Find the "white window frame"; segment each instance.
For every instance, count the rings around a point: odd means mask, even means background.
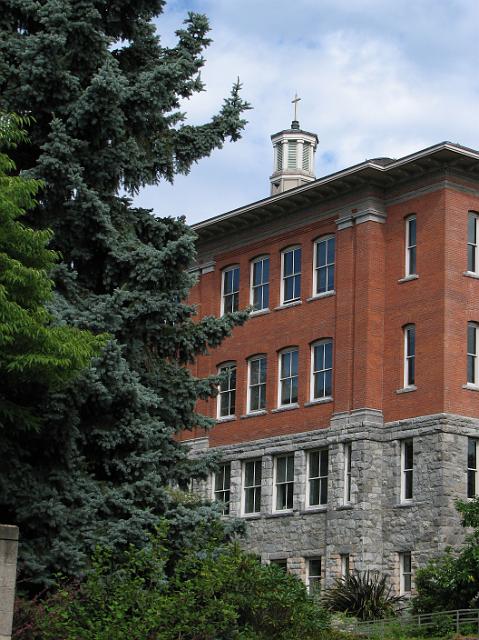
[[[330,459],[328,446],[317,449],[313,449],[307,452],[307,458],[306,497],[306,509],[315,509],[326,508],[329,500],[329,467]],[[311,485],[312,481],[318,481],[318,496],[319,500],[318,503],[310,504],[311,496]],[[317,453],[319,457],[318,464],[318,476],[311,476],[311,456]],[[321,475],[321,462],[322,452],[327,452],[327,466],[325,475]],[[322,502],[321,499],[321,488],[323,483],[326,483],[326,501]]]
[[[467,385],[477,387],[479,386],[479,324],[475,322],[468,322],[467,329],[467,370],[466,374],[467,380]],[[470,333],[473,333],[475,343],[472,352],[469,347],[469,339]],[[470,368],[469,364],[472,360],[472,381],[470,378]]]
[[[343,455],[344,459],[344,489],[343,500],[344,504],[351,504],[352,499],[352,495],[351,491],[352,487],[351,477],[352,461],[352,442],[344,443]]]
[[[233,312],[239,310],[239,303],[240,281],[241,274],[239,265],[231,265],[221,271],[221,316],[228,312]],[[238,269],[238,287],[237,291],[233,291],[227,294],[225,294],[225,282],[226,274],[234,271]],[[225,311],[225,296],[227,295],[228,297],[233,296],[233,307],[232,311]],[[234,308],[234,296],[237,296],[237,309]]]
[[[408,552],[402,552],[399,554],[400,574],[400,595],[409,594],[412,590],[412,556],[411,552],[407,551]]]
[[[301,299],[302,263],[302,249],[300,245],[296,245],[282,250],[281,255],[281,304],[286,305],[297,301]],[[293,272],[286,276],[285,273],[285,256],[290,253],[300,250],[300,267],[299,271],[294,271],[294,256],[293,259]],[[285,282],[287,278],[295,278],[299,275],[299,294],[289,299],[285,299]]]
[[[233,417],[237,414],[235,413],[230,413],[223,415],[221,413],[221,404],[222,396],[226,394],[234,394],[234,399],[235,411],[236,413],[236,402],[237,380],[237,366],[235,361],[230,361],[222,364],[218,366],[218,374],[222,373],[227,369],[235,369],[235,386],[224,390],[221,390],[221,385],[218,386],[217,405],[217,419],[223,419]],[[230,399],[227,406],[231,407],[231,401]],[[230,382],[230,378],[228,375],[228,382]]]
[[[242,514],[245,516],[253,515],[261,513],[262,501],[262,458],[254,458],[249,460],[245,460],[242,465]],[[255,484],[246,486],[246,467],[248,463],[255,463],[254,472],[254,480]],[[255,509],[252,511],[246,511],[246,493],[247,489],[254,489],[254,500],[253,500]],[[260,466],[260,473],[259,484],[256,472],[256,465],[258,462]],[[259,487],[259,509],[256,509],[257,503],[257,490]]]
[[[222,515],[227,515],[230,513],[231,493],[231,462],[224,462],[219,465],[221,472],[214,472],[212,480],[212,492],[214,501],[224,503],[224,506],[222,510]],[[221,477],[221,488],[217,489],[216,482],[220,475]],[[230,468],[228,474],[226,474],[226,468]],[[228,475],[228,483],[226,487],[226,478]],[[226,500],[226,494],[228,494],[228,498]]]
[[[299,349],[296,347],[289,347],[279,352],[278,357],[278,391],[277,404],[278,408],[290,406],[294,406],[298,403],[299,397]],[[297,367],[298,370],[296,376],[290,375],[282,378],[282,359],[287,353],[292,354],[293,352],[297,353],[298,366]],[[297,389],[298,397],[293,403],[292,399],[289,403],[282,404],[282,387],[284,382],[288,380],[292,382],[293,378],[297,378]],[[289,372],[291,375],[292,369],[292,359],[291,357]],[[292,390],[293,386],[291,383],[290,396],[290,400],[292,397]]]
[[[468,214],[467,237],[467,273],[472,273],[479,276],[479,214],[473,211],[469,211]],[[473,226],[475,238],[471,238],[469,231],[471,226]],[[470,254],[472,254],[472,259],[473,263],[471,266],[469,258]],[[471,225],[471,220],[474,220],[473,225]]]
[[[292,511],[294,503],[294,480],[295,458],[294,453],[290,453],[274,457],[274,480],[273,503],[274,506],[273,511],[283,513]],[[292,486],[291,506],[287,506],[287,501],[285,507],[278,507],[278,494],[280,486],[285,487],[286,493],[289,493],[289,487]],[[282,481],[278,481],[278,464],[279,460],[285,460],[286,479]],[[292,479],[288,481],[288,472],[292,470]]]
[[[323,568],[322,556],[306,557],[307,580],[307,590],[310,595],[321,589]],[[311,571],[311,562],[319,562],[319,573]],[[313,587],[313,585],[318,585],[318,587]]]
[[[401,503],[410,503],[414,498],[414,442],[412,438],[410,438],[401,441],[401,456],[400,454],[401,462]],[[412,445],[412,466],[405,466],[408,462],[407,460],[406,449],[408,445]],[[410,496],[407,494],[409,476],[411,479],[411,485]]]
[[[259,307],[258,309],[254,308],[253,313],[260,311],[264,311],[269,309],[269,303],[270,285],[269,276],[267,281],[262,280],[261,284],[257,285],[254,285],[254,266],[260,262],[268,261],[270,266],[270,255],[263,255],[257,257],[251,261],[250,272],[250,305],[254,307],[254,295],[255,289],[261,289],[261,298],[263,306]],[[267,287],[268,295],[268,304],[264,306],[264,288]],[[263,277],[264,275],[264,265],[263,263],[262,272]]]
[[[409,324],[404,326],[403,331],[403,336],[404,344],[403,351],[404,355],[403,360],[403,369],[404,373],[403,388],[415,388],[416,384],[416,324]],[[414,340],[414,352],[411,354],[409,347],[409,342],[408,338],[411,331],[413,332]],[[411,362],[412,362],[414,376],[412,382],[410,382]]]
[[[416,213],[405,217],[405,277],[417,275],[417,220]],[[414,221],[415,227],[415,234],[416,236],[414,245],[411,242],[410,223]],[[414,254],[414,269],[411,268],[412,259],[410,258]]]
[[[350,555],[348,554],[341,554],[340,556],[341,572],[341,577],[345,578],[346,577],[350,574]]]
[[[326,338],[317,341],[311,344],[310,382],[310,401],[312,402],[320,400],[332,400],[334,364],[334,359],[333,340],[330,338]],[[323,395],[315,396],[315,380],[316,376],[322,373],[324,374],[329,371],[331,372],[331,392],[329,395],[325,393]],[[325,349],[323,353],[323,362],[320,363],[322,368],[315,369],[315,348],[327,344],[331,344],[331,367],[325,367]],[[323,390],[325,386],[323,382]]]
[[[247,412],[252,414],[266,410],[266,403],[267,381],[267,356],[264,354],[260,354],[253,356],[248,359],[248,374],[247,397]],[[252,368],[252,363],[260,360],[264,360],[265,376],[264,382],[252,384],[251,380]],[[263,392],[260,391],[260,397],[262,394],[264,401],[264,406],[257,409],[253,409],[251,405],[252,395],[251,391],[253,387],[263,387]]]
[[[320,297],[334,293],[335,289],[335,281],[336,239],[334,234],[329,234],[315,240],[313,248],[313,288],[312,297]],[[323,265],[318,265],[318,245],[322,243],[326,243],[326,263]],[[319,285],[319,275],[320,269],[326,269],[326,290],[321,292],[318,291]],[[328,244],[330,240],[334,240],[334,249],[333,262],[328,262]],[[333,279],[332,288],[328,288],[329,274],[331,269],[333,272]]]
[[[466,490],[468,498],[473,498],[479,494],[479,488],[478,457],[479,453],[478,440],[474,438],[468,438],[467,451],[467,488]],[[473,453],[474,457],[473,463],[470,462],[471,449],[475,449]],[[471,484],[473,484],[473,491],[470,492]]]

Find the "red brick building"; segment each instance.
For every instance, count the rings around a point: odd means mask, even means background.
[[[211,432],[194,434],[193,449],[218,448],[224,453],[225,466],[205,491],[229,503],[225,510],[231,515],[248,518],[248,545],[267,560],[283,563],[309,581],[328,580],[350,566],[378,568],[390,574],[401,591],[409,592],[415,567],[461,536],[453,500],[477,493],[476,438],[479,434],[479,153],[447,141],[400,159],[376,158],[316,180],[311,171],[317,139],[294,122],[291,129],[272,136],[275,152],[275,171],[271,179],[273,196],[195,225],[198,236],[198,283],[190,295],[201,317],[254,306],[250,319],[217,349],[198,360],[195,373],[199,378],[223,369],[226,377],[217,400],[201,404],[199,411],[218,420]]]

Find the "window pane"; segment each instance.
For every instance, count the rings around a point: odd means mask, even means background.
[[[334,290],[334,267],[333,265],[328,268],[328,277],[327,290],[330,291]]]
[[[261,260],[256,262],[253,265],[253,283],[254,285],[258,285],[262,283],[262,278],[263,264]]]
[[[475,357],[471,355],[468,355],[467,360],[467,382],[474,384],[476,383],[475,366]]]
[[[319,503],[319,480],[317,479],[312,479],[314,480],[310,480],[309,487],[309,505],[311,506],[320,504]]]
[[[301,271],[301,248],[298,248],[293,251],[294,256],[294,272],[296,273],[300,273]]]
[[[327,478],[323,478],[320,482],[320,502],[323,506],[323,504],[327,504],[327,493],[328,489],[327,482]]]
[[[277,482],[284,482],[286,479],[286,464],[287,458],[282,457],[284,458],[278,458],[277,461]]]
[[[416,247],[411,247],[409,250],[409,273],[411,274],[415,274],[416,272]]]
[[[254,512],[254,490],[252,489],[246,489],[245,492],[245,511],[246,513],[250,513]]]
[[[475,497],[476,493],[476,472],[473,470],[469,469],[468,472],[468,476],[467,480],[468,480],[467,494],[469,498]]]
[[[310,576],[314,576],[316,577],[321,575],[321,559],[319,558],[315,558],[317,559],[313,559],[309,560],[309,574]]]
[[[288,456],[287,461],[287,480],[291,483],[294,479],[294,456]]]
[[[472,439],[468,439],[468,468],[475,469],[477,469],[476,448],[476,441]]]
[[[317,293],[325,293],[327,290],[327,271],[325,267],[321,267],[318,272],[318,276]]]
[[[328,369],[332,368],[332,343],[333,342],[329,341],[324,344],[324,356],[325,368]]]
[[[255,497],[255,512],[260,512],[261,508],[261,487],[257,487],[254,491],[255,491],[254,495]]]
[[[333,371],[329,370],[325,372],[325,380],[324,393],[325,397],[333,396],[332,395],[332,372]]]
[[[300,275],[296,275],[295,277],[294,275],[294,298],[299,298],[301,295],[301,277]]]
[[[295,297],[294,292],[294,279],[293,277],[289,277],[285,279],[284,284],[284,300],[287,301],[291,300]]]
[[[323,449],[320,453],[320,475],[325,477],[328,473],[328,465],[329,453],[327,449]]]
[[[257,460],[254,464],[255,464],[255,474],[256,484],[260,486],[262,479],[262,465],[261,460]]]
[[[291,361],[292,361],[291,365],[291,369],[292,375],[297,375],[298,373],[298,352],[299,351],[295,350],[291,352]]]
[[[415,328],[410,326],[407,330],[407,356],[411,356],[415,355]]]
[[[477,231],[476,214],[469,214],[468,219],[468,242],[476,245],[477,239],[476,235]]]
[[[468,324],[468,334],[467,349],[469,354],[473,354],[475,355],[477,353],[476,348],[476,326],[472,324]]]
[[[334,263],[335,259],[335,238],[333,237],[328,240],[328,254],[327,259],[328,257],[328,263],[330,264]]]
[[[296,403],[298,400],[298,379],[297,377],[293,377],[291,381],[291,403]]]
[[[321,241],[317,243],[317,266],[319,267],[325,265],[326,263],[327,246],[325,241]]]
[[[320,452],[316,451],[309,454],[309,476],[312,477],[318,477],[319,475],[319,453]]]
[[[284,378],[288,377],[290,375],[291,353],[292,352],[286,352],[281,355],[281,377]]]
[[[404,475],[405,475],[405,479],[404,498],[408,500],[412,499],[413,495],[413,475],[412,471],[406,471]]]
[[[262,288],[262,308],[265,309],[269,307],[269,284],[265,284]]]
[[[416,219],[412,217],[409,221],[409,246],[411,246],[416,245]]]
[[[293,252],[291,251],[287,251],[289,252],[284,253],[284,276],[288,276],[292,274],[293,272]]]
[[[412,469],[413,467],[413,443],[412,441],[408,441],[404,443],[404,465],[405,469]]]
[[[245,486],[253,486],[254,484],[254,475],[255,463],[253,462],[247,462],[245,466]]]
[[[474,246],[468,245],[468,270],[472,272],[476,272],[476,247]]]

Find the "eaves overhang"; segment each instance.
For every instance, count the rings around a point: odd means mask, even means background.
[[[453,168],[479,179],[479,151],[446,141],[401,158],[392,160],[381,158],[366,161],[323,177],[307,184],[267,198],[263,199],[192,225],[192,229],[201,237],[205,239],[217,234],[226,233],[255,223],[261,218],[269,218],[273,215],[282,214],[337,196],[342,196],[361,187],[370,186],[389,188],[408,180],[442,169]]]

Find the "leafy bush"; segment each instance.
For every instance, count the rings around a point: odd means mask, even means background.
[[[393,594],[392,587],[388,585],[386,576],[374,571],[352,571],[346,576],[337,579],[332,587],[323,591],[321,602],[328,610],[338,612],[345,612],[358,617],[362,620],[370,620],[378,618],[383,618],[389,615],[394,615],[396,606],[403,598]]]
[[[476,608],[479,604],[479,499],[477,497],[467,502],[457,501],[456,506],[462,518],[463,527],[472,527],[473,531],[466,537],[466,541],[461,549],[448,548],[443,556],[433,560],[424,567],[418,570],[416,576],[416,588],[417,594],[412,601],[414,612],[423,613],[445,610]]]
[[[320,637],[329,624],[329,618],[307,594],[304,584],[295,577],[272,565],[263,566],[257,557],[242,551],[236,543],[222,543],[224,535],[219,524],[213,532],[198,531],[195,541],[172,565],[165,524],[147,547],[140,550],[132,547],[126,552],[119,566],[110,551],[98,550],[93,560],[93,568],[83,582],[63,585],[37,609],[36,622],[38,635],[32,634],[32,625],[28,625],[28,636],[15,635],[17,639],[40,640],[160,640],[236,640],[312,640]]]

